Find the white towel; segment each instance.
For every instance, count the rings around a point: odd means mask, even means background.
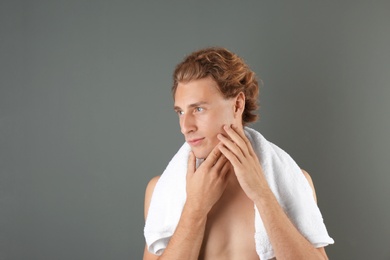
[[[303,174],[301,170],[292,158],[284,151],[275,145],[267,141],[260,133],[253,129],[245,127],[245,133],[252,145],[259,159],[263,169],[265,177],[272,191],[275,195],[279,203],[286,213],[292,222],[304,237],[310,241],[316,247],[320,247],[335,243],[329,236],[325,226],[319,209],[313,197],[312,189]],[[189,145],[185,143],[171,160],[157,183],[153,193],[144,230],[145,239],[148,246],[148,250],[154,254],[161,255],[163,251],[166,247],[179,221],[186,198],[186,177],[188,157],[191,149]],[[257,253],[261,259],[271,259],[275,256],[264,226],[259,213],[255,205],[255,231],[254,238]]]

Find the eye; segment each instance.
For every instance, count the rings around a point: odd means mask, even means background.
[[[185,113],[183,111],[179,110],[176,111],[176,112],[178,115],[179,116],[183,115]]]
[[[201,112],[205,109],[201,107],[200,107],[196,107],[195,110],[197,112]]]

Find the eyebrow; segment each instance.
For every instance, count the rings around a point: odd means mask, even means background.
[[[207,105],[209,103],[205,101],[199,101],[201,102],[197,102],[189,105],[186,107],[191,108],[198,107],[203,105]],[[182,109],[178,106],[174,106],[174,110],[177,111],[177,110],[181,110]]]

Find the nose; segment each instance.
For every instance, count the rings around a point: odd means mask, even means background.
[[[196,130],[196,125],[194,116],[191,114],[183,114],[180,118],[180,126],[182,134],[187,134]]]

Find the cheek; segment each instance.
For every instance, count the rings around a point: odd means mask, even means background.
[[[225,130],[223,128],[224,125],[231,125],[233,122],[232,118],[228,115],[220,115],[220,116],[214,119],[209,126],[212,130],[213,134],[214,134],[216,139],[217,139],[216,135],[220,133],[224,134],[225,132]]]
[[[219,109],[218,112],[212,111],[214,112],[207,115],[207,116],[203,118],[199,118],[198,125],[202,127],[201,128],[206,130],[210,135],[215,137],[216,139],[216,135],[220,133],[224,133],[223,126],[226,125],[230,125],[234,123],[234,116],[229,109],[224,107]]]
[[[220,128],[222,129],[222,126],[225,125],[229,125],[234,123],[234,117],[233,113],[228,113],[231,111],[225,111],[225,113],[221,114],[220,118],[219,119]]]

